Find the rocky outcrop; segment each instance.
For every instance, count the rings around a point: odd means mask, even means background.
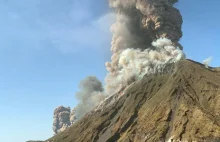
[[[220,115],[219,111],[220,107],[220,71],[213,68],[207,69],[204,65],[188,60],[183,60],[176,64],[173,70],[164,74],[157,74],[143,77],[142,79],[134,83],[124,91],[122,97],[116,97],[114,102],[111,102],[111,105],[102,109],[98,109],[86,114],[83,118],[78,121],[66,130],[48,140],[48,141],[59,142],[142,142],[186,141],[210,142],[215,141],[220,141]]]

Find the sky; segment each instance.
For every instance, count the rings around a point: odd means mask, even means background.
[[[91,75],[96,76],[103,82],[106,74],[105,66],[105,62],[110,60],[111,53],[110,50],[111,37],[110,26],[114,21],[114,15],[109,8],[106,0],[21,0],[0,0],[0,100],[0,108],[1,112],[0,125],[0,140],[6,142],[23,142],[29,140],[44,140],[52,136],[53,111],[57,107],[61,105],[73,107],[78,103],[73,94],[78,91],[78,83],[87,76]],[[219,10],[220,0],[192,0],[181,0],[175,6],[180,10],[184,20],[183,27],[183,37],[180,41],[184,48],[184,52],[188,58],[201,62],[208,57],[212,57],[211,66],[220,66],[220,52],[219,43],[220,23]]]

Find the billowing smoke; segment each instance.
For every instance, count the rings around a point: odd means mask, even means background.
[[[181,27],[182,25],[182,17],[180,13],[173,5],[177,0],[109,0],[110,6],[115,9],[116,13],[117,20],[115,24],[110,28],[113,33],[112,44],[111,50],[113,54],[111,58],[111,62],[106,63],[106,67],[109,72],[106,78],[106,87],[105,87],[107,94],[111,94],[117,92],[121,88],[127,85],[131,82],[140,78],[145,74],[149,73],[153,73],[159,69],[165,64],[169,62],[175,62],[185,57],[182,51],[182,46],[178,42],[182,35]]]
[[[208,58],[204,60],[203,59],[203,64],[204,64],[206,68],[208,68],[210,63],[211,63],[212,59],[212,57],[210,57]]]
[[[90,76],[81,81],[79,85],[80,91],[75,94],[75,96],[79,101],[79,102],[75,109],[76,111],[76,118],[79,118],[83,116],[83,115],[91,110],[102,101],[105,97],[103,94],[103,88],[102,84],[97,78],[93,76]]]
[[[73,108],[70,114],[70,120],[71,126],[77,119],[76,114],[76,110],[77,109]]]
[[[54,114],[53,130],[55,134],[56,134],[63,131],[71,125],[70,117],[71,115],[71,111],[70,107],[66,107],[60,106],[59,107],[55,109]]]
[[[94,76],[90,76],[86,78],[79,83],[79,87],[80,91],[75,94],[76,99],[80,100],[79,101],[78,105],[74,108],[71,111],[70,107],[66,107],[60,106],[59,107],[55,109],[54,114],[53,130],[55,134],[56,134],[63,131],[70,126],[76,121],[82,117],[83,115],[91,110],[96,106],[102,101],[103,101],[105,97],[103,91],[102,83],[95,77]]]
[[[64,125],[58,125],[60,121],[55,123],[58,128],[65,127],[70,124],[72,120],[78,119],[98,105],[105,99],[105,97],[113,94],[124,88],[131,83],[142,78],[146,74],[153,74],[159,72],[163,72],[163,70],[168,64],[176,62],[186,57],[182,51],[183,47],[178,42],[182,35],[181,27],[182,25],[182,17],[179,11],[172,6],[178,0],[109,0],[110,7],[116,10],[116,23],[112,25],[111,30],[113,34],[111,46],[112,55],[111,62],[106,62],[106,68],[108,72],[105,81],[106,82],[104,90],[100,81],[95,77],[90,76],[80,82],[79,87],[80,91],[75,94],[76,97],[79,101],[79,103],[72,112],[75,115],[71,115],[69,110],[64,113],[65,115],[69,116],[69,121],[65,122]]]

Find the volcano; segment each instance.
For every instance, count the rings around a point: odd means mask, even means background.
[[[205,65],[189,60],[182,60],[174,64],[169,65],[169,68],[165,72],[150,75],[146,75],[141,79],[133,83],[125,89],[110,97],[103,102],[103,104],[87,114],[64,131],[47,140],[47,142],[145,142],[186,141],[211,142],[220,141],[220,68],[205,67]]]

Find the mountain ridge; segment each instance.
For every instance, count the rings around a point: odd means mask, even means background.
[[[121,94],[121,92],[116,94],[118,96],[112,104],[102,110],[93,111],[87,114],[68,129],[49,139],[46,141],[55,142],[108,142],[117,141],[122,142],[169,141],[213,141],[220,140],[220,115],[218,111],[220,107],[220,84],[220,73],[219,68],[205,68],[205,65],[191,60],[183,60],[173,65],[173,70],[164,74],[158,74],[145,76],[140,80],[135,82]]]

